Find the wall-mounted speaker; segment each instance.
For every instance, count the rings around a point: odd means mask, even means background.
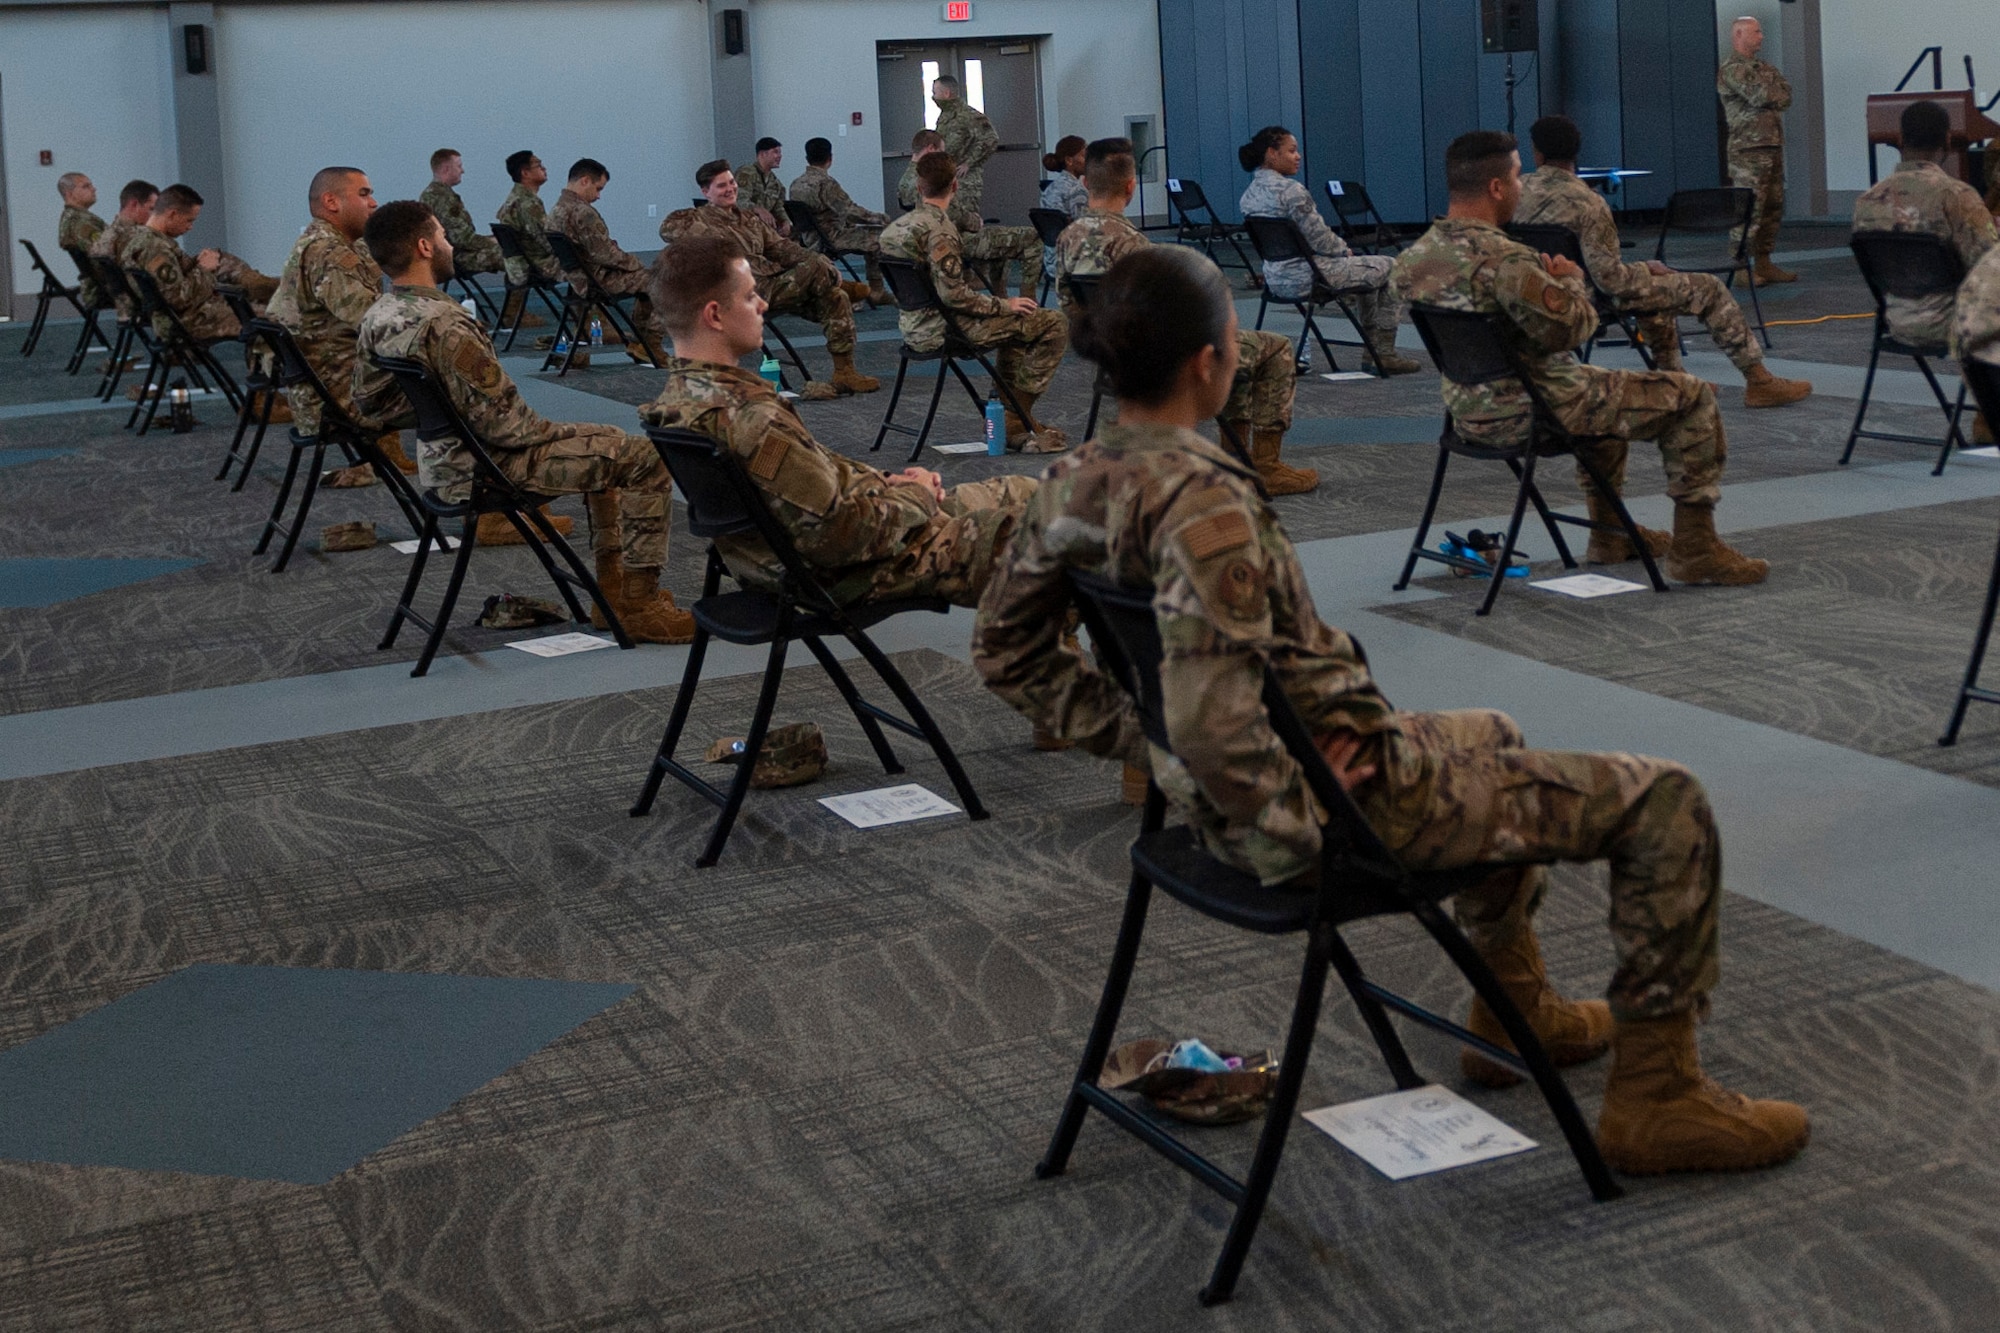
[[[747,45],[744,13],[743,9],[725,9],[721,13],[724,55],[744,55]]]
[[[1483,50],[1486,54],[1538,50],[1539,0],[1481,0],[1481,10]]]
[[[208,58],[205,25],[190,24],[183,27],[185,71],[192,76],[206,73],[208,69]]]

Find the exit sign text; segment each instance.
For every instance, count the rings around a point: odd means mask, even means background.
[[[972,18],[972,0],[946,0],[943,6],[943,17],[945,22],[966,22]]]

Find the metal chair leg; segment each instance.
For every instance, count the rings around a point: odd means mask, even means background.
[[[802,640],[830,677],[867,737],[886,773],[895,774],[905,771],[876,718],[866,708],[851,678],[820,637],[803,635]]]
[[[443,601],[435,615],[423,650],[411,673],[413,678],[420,678],[426,674],[448,630],[452,613],[458,600],[476,542],[477,515],[468,513],[465,518],[458,552],[452,568]]]
[[[274,534],[280,530],[282,518],[295,482],[303,454],[309,445],[303,438],[294,438],[286,469],[280,481],[270,514],[258,541],[252,551],[252,555],[260,555],[265,552]]]
[[[965,806],[969,818],[975,822],[990,817],[950,744],[918,696],[901,673],[866,633],[858,631],[847,636],[879,677],[892,691],[910,719],[924,735]]]
[[[314,439],[312,462],[305,478],[297,511],[286,532],[285,540],[271,572],[280,574],[285,569],[303,531],[318,488],[325,458],[326,444],[323,436]]]
[[[1416,1070],[1400,1037],[1389,1018],[1387,1009],[1373,992],[1357,960],[1336,931],[1331,931],[1329,958],[1374,1039],[1399,1090],[1407,1090],[1424,1085],[1426,1081]]]
[[[1450,451],[1441,444],[1438,453],[1438,458],[1426,504],[1411,549],[1401,573],[1391,590],[1401,591],[1407,588],[1425,545],[1439,500],[1450,458]]]
[[[946,374],[946,366],[951,364],[948,359],[939,365],[937,378],[934,384],[933,391],[923,422],[919,430],[907,461],[913,463],[919,458],[932,428],[941,400]]]
[[[1980,690],[1978,683],[2000,600],[2000,542],[1996,542],[1995,554],[1984,602],[1966,672],[1946,730],[1937,743],[1943,748],[1955,745],[1970,703],[1976,699],[1987,698],[1991,692]]]
[[[1523,460],[1508,459],[1510,467],[1515,467],[1521,480],[1501,549],[1498,563],[1492,572],[1490,585],[1483,601],[1476,614],[1482,616],[1489,614],[1505,579],[1517,541],[1533,485],[1536,456],[1530,451]]]
[[[906,356],[899,356],[898,369],[882,422],[870,451],[879,451],[893,423],[895,411],[902,391],[910,362]]]
[[[1864,385],[1857,405],[1855,417],[1844,449],[1837,464],[1844,467],[1850,460],[1862,432],[1882,349],[1881,345],[1884,334],[1881,320],[1878,314],[1875,337],[1872,344],[1868,366],[1864,378]]]
[[[674,701],[667,726],[638,798],[628,813],[634,817],[644,817],[652,809],[683,730],[700,677],[710,636],[706,630],[697,625],[680,686]]]
[[[766,737],[782,678],[788,643],[788,632],[782,631],[773,639],[764,677],[749,730],[744,742],[745,750],[730,784],[722,809],[703,852],[695,859],[697,868],[711,867],[717,862],[747,793],[754,771],[756,758]]]
[[[426,511],[416,550],[394,613],[382,639],[378,644],[378,650],[385,650],[393,646],[404,622],[410,616],[432,546],[436,544],[442,547],[442,537],[436,516]]]

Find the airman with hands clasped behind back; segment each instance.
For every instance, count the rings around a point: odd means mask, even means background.
[[[1780,70],[1759,56],[1765,38],[1759,19],[1741,16],[1731,26],[1732,53],[1718,68],[1717,86],[1727,126],[1727,159],[1732,185],[1754,191],[1755,199],[1747,249],[1754,262],[1754,280],[1759,283],[1790,283],[1797,275],[1777,267],[1772,258],[1785,205],[1783,112],[1792,105],[1792,88]]]

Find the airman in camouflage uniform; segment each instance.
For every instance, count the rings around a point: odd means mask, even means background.
[[[382,294],[382,272],[357,239],[350,239],[325,218],[315,216],[293,247],[268,312],[271,319],[291,329],[295,343],[342,413],[364,425],[371,424],[355,402],[356,338],[360,322]],[[300,434],[318,434],[321,405],[317,395],[302,385],[287,390]]]
[[[118,260],[123,268],[143,271],[154,279],[166,304],[172,308],[190,335],[203,343],[235,338],[240,334],[240,322],[216,290],[221,271],[204,268],[196,257],[188,256],[175,239],[159,230],[156,225],[161,215],[156,211],[153,222],[133,229]],[[155,321],[156,335],[168,338],[171,326],[162,319]]]
[[[1036,308],[1031,298],[1017,298],[1027,309],[971,288],[964,276],[965,259],[959,234],[946,212],[947,198],[922,200],[917,208],[890,223],[881,236],[883,255],[906,260],[927,271],[940,300],[970,341],[979,347],[998,349],[996,368],[1020,404],[1025,419],[1006,408],[1007,447],[1033,453],[1056,452],[1068,446],[1060,430],[1038,426],[1032,410],[1060,366],[1068,342],[1067,321],[1061,311]],[[906,343],[917,351],[930,351],[944,345],[945,325],[941,311],[899,312],[899,328]]]
[[[735,172],[740,194],[740,206],[751,211],[780,235],[790,239],[792,229],[785,209],[786,189],[776,172],[782,161],[782,144],[773,138],[765,137],[757,141],[755,158]]]
[[[768,383],[739,366],[676,357],[669,357],[664,391],[639,414],[651,427],[692,429],[723,443],[741,460],[779,524],[839,600],[941,596],[960,606],[975,607],[1037,481],[1016,475],[966,483],[939,493],[908,473],[889,475],[822,446]],[[733,574],[752,586],[775,588],[783,576],[782,564],[755,533],[718,539],[717,546]]]
[[[502,257],[497,241],[479,231],[454,187],[463,177],[462,158],[451,152],[448,161],[434,165],[434,178],[418,196],[438,217],[452,245],[458,272],[464,275],[502,272]]]
[[[60,179],[57,186],[65,203],[58,221],[57,244],[67,252],[88,254],[92,245],[106,228],[105,222],[89,209],[97,197],[93,182],[79,173],[69,173]],[[99,300],[95,278],[85,270],[80,273],[79,296],[86,308],[94,308]]]
[[[830,173],[831,149],[827,147],[828,161],[824,164],[811,163],[815,145],[827,142],[815,139],[807,143],[808,167],[790,186],[790,199],[810,208],[821,231],[832,244],[842,250],[862,253],[872,301],[886,302],[888,295],[884,288],[879,265],[881,229],[888,225],[887,215],[860,207]]]
[[[1936,162],[1906,157],[1891,174],[1861,195],[1854,206],[1854,229],[1928,233],[1943,237],[1969,271],[1996,243],[1996,223],[1973,187],[1947,174]],[[1918,344],[1945,344],[1951,333],[1955,304],[1953,293],[1947,292],[1912,301],[1891,296],[1886,303],[1890,329],[1899,338]]]
[[[1812,391],[1809,383],[1777,379],[1765,367],[1761,345],[1748,326],[1738,303],[1718,278],[1710,274],[1675,272],[1659,261],[1627,263],[1622,260],[1616,223],[1604,198],[1575,175],[1573,163],[1544,162],[1524,179],[1518,223],[1566,227],[1578,237],[1587,273],[1596,288],[1610,298],[1617,309],[1637,314],[1639,333],[1659,370],[1682,370],[1678,321],[1683,314],[1699,318],[1715,343],[1746,379],[1746,407],[1772,407],[1803,399]]]
[[[988,117],[965,100],[957,79],[941,78],[933,84],[933,100],[939,109],[935,129],[942,139],[942,147],[960,167],[959,196],[966,210],[977,215],[983,203],[983,168],[998,149],[1000,141],[997,131]]]
[[[2000,245],[1988,249],[1968,275],[1958,293],[1953,332],[1954,354],[1960,357],[1972,357],[2000,367]]]
[[[1732,184],[1756,193],[1748,250],[1755,262],[1755,280],[1766,284],[1796,281],[1796,275],[1778,268],[1771,259],[1785,207],[1783,112],[1792,104],[1792,88],[1778,68],[1757,56],[1764,38],[1759,21],[1742,17],[1731,28],[1733,52],[1718,68],[1717,86],[1727,125],[1727,161]],[[1742,239],[1739,232],[1732,235],[1732,243]]]
[[[659,332],[645,288],[648,277],[647,265],[618,246],[593,203],[608,180],[608,173],[601,177],[573,177],[559,196],[547,230],[565,235],[582,259],[593,267],[599,287],[613,296],[634,296],[630,320],[654,365],[666,355],[659,341]],[[579,291],[583,285],[582,273],[566,275]],[[628,353],[637,361],[641,353],[628,347]]]
[[[1030,266],[1038,260],[1041,248],[1038,235],[1032,227],[987,224],[976,204],[965,203],[960,188],[947,212],[958,229],[965,258],[991,292],[1005,297],[1008,263],[1018,260],[1023,264],[1022,295],[1034,287]],[[919,131],[913,140],[913,157],[898,180],[897,195],[900,206],[912,210],[919,202],[916,163],[931,152],[944,151],[944,137],[934,130]]]
[[[524,258],[504,260],[507,280],[517,286],[527,282],[530,267],[543,278],[560,282],[564,276],[543,234],[548,230],[548,217],[538,193],[539,187],[546,179],[547,171],[538,158],[531,158],[522,179],[517,179],[496,215],[496,222],[513,228],[519,235]]]

